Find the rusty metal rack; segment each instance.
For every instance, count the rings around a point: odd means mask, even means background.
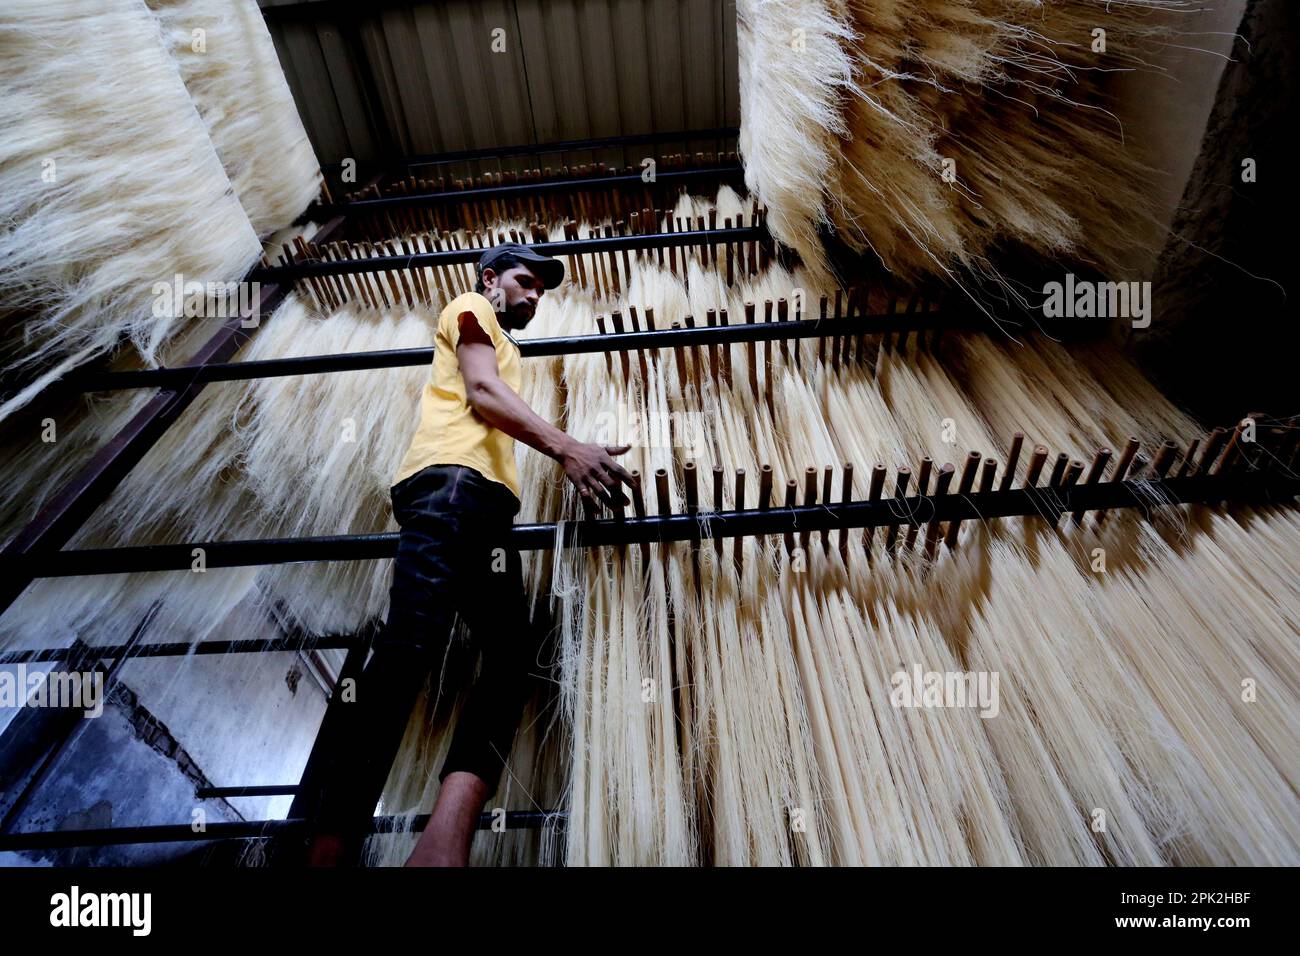
[[[919,343],[926,345],[945,330],[978,328],[978,318],[969,312],[928,310],[833,317],[818,320],[790,319],[771,321],[773,303],[767,302],[768,321],[754,322],[752,311],[745,323],[729,324],[725,311],[710,324],[685,327],[612,332],[608,334],[555,337],[519,340],[521,358],[531,358],[590,353],[616,353],[702,346],[722,346],[811,339],[855,339],[869,335],[895,335],[901,348],[914,332]],[[174,388],[193,384],[384,368],[406,367],[430,364],[434,348],[424,347],[233,362],[189,363],[174,367],[128,371],[106,371],[68,376],[63,387],[80,392],[143,388]],[[778,314],[788,312],[788,303],[777,301]],[[653,326],[653,309],[646,309],[647,321]],[[622,326],[622,313],[616,313],[615,327]]]
[[[948,525],[943,540],[952,548],[962,521],[986,521],[1012,516],[1039,517],[1054,524],[1066,513],[1076,516],[1106,510],[1226,501],[1260,503],[1287,500],[1300,492],[1300,477],[1279,471],[1220,470],[1211,473],[1100,480],[1112,452],[1100,448],[1085,482],[1077,484],[1084,466],[1061,455],[1049,481],[1041,487],[1035,483],[1045,458],[1031,465],[1031,480],[1019,488],[992,488],[998,463],[972,452],[967,457],[958,488],[948,491],[956,472],[951,463],[935,468],[929,458],[920,463],[919,494],[906,495],[911,469],[897,469],[896,496],[879,497],[887,469],[876,465],[869,499],[816,500],[818,487],[833,488],[833,469],[808,468],[802,505],[795,503],[800,492],[794,479],[788,480],[785,506],[771,506],[771,469],[765,465],[756,508],[645,515],[644,500],[637,489],[637,515],[564,522],[513,525],[507,545],[524,551],[550,550],[556,546],[593,548],[760,536],[785,535],[909,526],[929,528],[927,554],[932,558],[940,524]],[[63,551],[23,558],[24,572],[38,578],[190,570],[195,549],[201,549],[208,569],[291,563],[388,559],[396,554],[397,532],[367,534],[201,542]],[[666,472],[656,474],[661,509],[667,507]],[[841,488],[852,485],[852,466],[841,469]],[[936,491],[926,491],[930,474],[936,476]],[[713,485],[721,495],[721,471]],[[737,483],[743,494],[743,470]]]
[[[1151,509],[1204,502],[1292,503],[1300,488],[1294,469],[1299,429],[1286,429],[1266,447],[1271,468],[1244,446],[1238,430],[1215,429],[1198,456],[1199,438],[1185,451],[1166,441],[1148,461],[1140,455],[1137,439],[1128,439],[1107,481],[1110,449],[1099,449],[1085,478],[1084,463],[1059,454],[1043,485],[1048,449],[1034,445],[1021,487],[1012,487],[1025,436],[1013,436],[995,489],[999,462],[972,451],[957,468],[924,459],[916,470],[898,468],[891,497],[883,497],[887,468],[873,466],[865,500],[853,497],[853,465],[807,467],[802,482],[789,478],[778,501],[771,467],[760,470],[754,507],[745,507],[745,473],[734,472],[734,509],[722,508],[723,468],[713,469],[713,509],[703,509],[694,462],[683,467],[687,512],[671,514],[666,471],[653,476],[660,514],[648,515],[640,486],[633,492],[633,510],[564,523],[520,525],[510,530],[512,545],[529,550],[566,547],[627,549],[682,542],[710,542],[721,557],[724,538],[734,538],[733,560],[740,561],[743,537],[783,535],[787,551],[806,545],[814,533],[828,551],[833,531],[845,560],[886,560],[908,552],[935,561],[939,545],[958,548],[961,523],[1025,515],[1056,526],[1067,514],[1076,525],[1112,509]],[[159,392],[58,491],[0,555],[0,614],[6,610],[34,578],[190,569],[194,548],[204,548],[208,568],[299,562],[371,560],[393,556],[396,534],[203,542],[104,549],[59,550],[210,382],[426,364],[432,350],[414,349],[251,362],[230,361],[255,332],[236,317],[180,367],[145,371],[83,374],[71,379],[76,389],[159,388]],[[970,316],[933,309],[913,295],[905,312],[842,315],[838,300],[832,318],[823,299],[819,320],[794,318],[766,303],[766,321],[727,322],[725,315],[696,328],[656,329],[651,321],[625,332],[616,312],[614,333],[523,342],[521,353],[534,356],[592,352],[620,355],[671,348],[677,352],[714,347],[818,339],[818,360],[844,365],[865,360],[864,337],[882,335],[881,349],[906,348],[913,332],[919,347],[933,349],[943,329],[970,326]],[[470,263],[481,255],[481,248],[340,257],[327,251],[342,234],[348,217],[375,199],[334,206],[341,212],[279,266],[260,266],[246,277],[261,284],[258,312],[268,318],[297,282]],[[0,835],[0,848],[10,850],[292,835],[309,832],[312,767],[332,746],[336,707],[330,706],[288,820],[213,825],[198,835],[188,825]],[[752,252],[740,260],[743,274],[778,254],[760,217],[747,226],[605,236],[543,244],[547,252],[572,256],[750,245]],[[267,640],[202,643],[142,644],[147,617],[127,644],[89,649],[99,661],[113,660],[114,671],[132,657],[209,653],[259,653],[297,649],[294,641]],[[344,673],[358,673],[370,642],[363,636],[304,638],[300,646],[348,648]],[[59,660],[66,650],[8,652],[0,663]],[[522,826],[543,826],[562,821],[561,813],[513,814]],[[848,531],[864,528],[862,546],[849,549]],[[436,204],[444,200],[428,195],[401,199]],[[876,528],[884,529],[883,550],[873,547]],[[383,818],[371,822],[375,833],[393,824]]]
[[[281,820],[263,820],[208,823],[202,830],[195,831],[192,823],[145,826],[131,826],[73,830],[0,833],[0,852],[42,851],[135,844],[190,843],[232,840],[305,837],[311,833],[312,820],[292,817]],[[507,811],[503,822],[506,829],[535,829],[566,826],[567,811]],[[415,816],[408,824],[404,817],[374,817],[367,832],[379,834],[401,830],[422,831],[429,821],[430,814]],[[492,813],[480,814],[477,829],[490,830],[494,821]]]

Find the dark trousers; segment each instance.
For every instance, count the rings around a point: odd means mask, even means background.
[[[537,669],[538,633],[530,624],[519,553],[508,544],[508,532],[520,504],[508,488],[463,465],[433,465],[391,488],[394,514],[401,528],[391,588],[389,616],[356,686],[356,711],[348,722],[348,744],[340,749],[326,773],[319,813],[321,829],[334,832],[353,830],[371,817],[419,693],[432,670],[437,680],[457,612],[462,616],[481,655],[480,671],[459,716],[440,779],[455,771],[469,771],[488,783],[490,797],[496,793],[531,686],[530,672]]]

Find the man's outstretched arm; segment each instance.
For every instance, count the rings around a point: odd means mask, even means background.
[[[625,505],[629,502],[620,489],[620,483],[634,485],[634,478],[610,456],[625,453],[629,447],[610,448],[578,441],[535,413],[519,395],[501,380],[492,341],[471,312],[459,316],[460,337],[456,352],[465,384],[467,399],[476,412],[494,427],[560,462],[582,496]]]

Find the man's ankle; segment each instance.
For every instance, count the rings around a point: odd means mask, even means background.
[[[314,835],[309,842],[307,857],[307,867],[337,867],[343,864],[346,849],[344,840],[337,835],[324,833]]]
[[[417,846],[405,863],[403,867],[421,867],[460,868],[468,866],[468,860],[452,851],[440,847],[425,849]]]

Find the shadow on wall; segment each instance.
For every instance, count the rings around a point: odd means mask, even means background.
[[[1222,78],[1201,148],[1154,277],[1154,317],[1150,328],[1135,332],[1131,343],[1140,362],[1173,398],[1208,424],[1225,424],[1256,411],[1278,418],[1300,413],[1295,377],[1300,328],[1296,320],[1296,186],[1286,146],[1297,109],[1297,63],[1300,58],[1300,7],[1291,0],[1250,0]]]

